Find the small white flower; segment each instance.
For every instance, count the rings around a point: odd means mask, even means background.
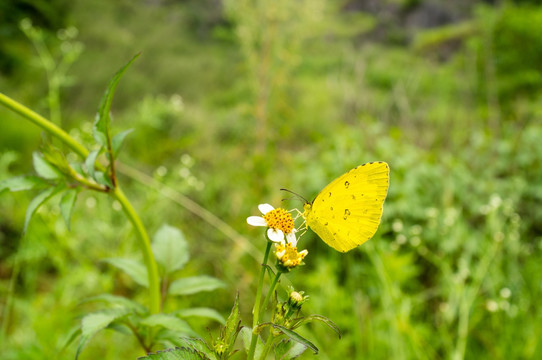
[[[257,206],[263,215],[264,216],[251,216],[247,218],[247,224],[254,226],[258,226],[269,227],[267,231],[267,236],[271,241],[284,244],[286,239],[287,242],[292,244],[292,246],[296,246],[297,242],[295,235],[296,230],[294,227],[293,220],[288,212],[280,208],[276,209],[269,204],[261,204]]]
[[[247,218],[247,222],[249,225],[256,226],[268,226],[266,221],[263,217],[259,216],[251,216]],[[275,209],[269,204],[261,204],[257,206],[264,216],[265,215],[270,211],[271,211]]]
[[[267,235],[270,240],[274,242],[280,243],[284,243],[284,238],[285,238],[284,234],[281,230],[273,229],[269,228],[267,231]]]

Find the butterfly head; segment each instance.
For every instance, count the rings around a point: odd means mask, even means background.
[[[306,215],[308,215],[312,210],[312,203],[308,202],[305,202],[303,207],[304,209],[304,215],[302,216],[306,217]]]

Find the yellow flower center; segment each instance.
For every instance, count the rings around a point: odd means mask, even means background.
[[[301,263],[304,258],[308,253],[308,251],[304,250],[300,252],[297,251],[297,247],[293,247],[290,243],[284,244],[286,245],[278,244],[276,245],[276,249],[275,254],[280,263],[284,266],[288,268],[292,268],[297,266]]]
[[[288,234],[292,232],[294,228],[294,222],[292,217],[290,213],[285,210],[281,208],[277,208],[266,213],[263,217],[270,228],[277,230],[281,230],[283,233]]]

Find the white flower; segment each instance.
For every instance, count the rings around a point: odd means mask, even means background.
[[[257,206],[263,215],[264,216],[251,216],[247,218],[247,224],[254,226],[261,226],[268,227],[267,236],[271,241],[284,244],[285,240],[293,246],[295,247],[297,243],[297,240],[295,236],[295,229],[293,220],[290,214],[285,210],[280,208],[276,209],[269,204],[261,204]]]

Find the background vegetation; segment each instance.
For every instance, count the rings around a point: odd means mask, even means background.
[[[120,159],[121,181],[152,234],[165,222],[183,230],[192,256],[182,275],[210,275],[222,279],[228,286],[215,292],[182,297],[168,304],[170,310],[192,306],[210,306],[226,316],[239,289],[242,315],[248,324],[263,243],[260,231],[247,227],[245,217],[257,214],[257,204],[267,202],[281,207],[281,186],[311,198],[332,179],[359,164],[380,159],[391,164],[391,184],[381,227],[374,240],[346,254],[338,254],[309,232],[300,241],[309,251],[306,266],[288,276],[291,282],[311,296],[303,311],[326,315],[339,325],[344,335],[340,341],[326,328],[315,323],[303,331],[320,349],[319,359],[542,359],[542,309],[536,305],[542,295],[542,105],[542,7],[535,1],[324,1],[250,0],[65,1],[9,0],[0,3],[0,91],[61,124],[76,138],[90,144],[90,131],[99,100],[110,76],[136,53],[143,53],[120,83],[113,106],[114,130],[136,129],[128,137]],[[144,298],[138,285],[100,259],[136,256],[132,229],[114,202],[86,191],[80,195],[69,232],[56,205],[43,206],[23,237],[24,212],[33,194],[0,193],[0,267],[1,351],[3,359],[73,359],[74,346],[58,354],[87,305],[81,299],[106,292]],[[0,179],[31,173],[32,153],[41,143],[40,130],[11,112],[0,108]],[[142,354],[134,340],[104,331],[87,347],[80,358],[133,359]],[[202,336],[219,323],[196,319],[189,324]],[[282,206],[301,208],[302,204],[292,201]]]

